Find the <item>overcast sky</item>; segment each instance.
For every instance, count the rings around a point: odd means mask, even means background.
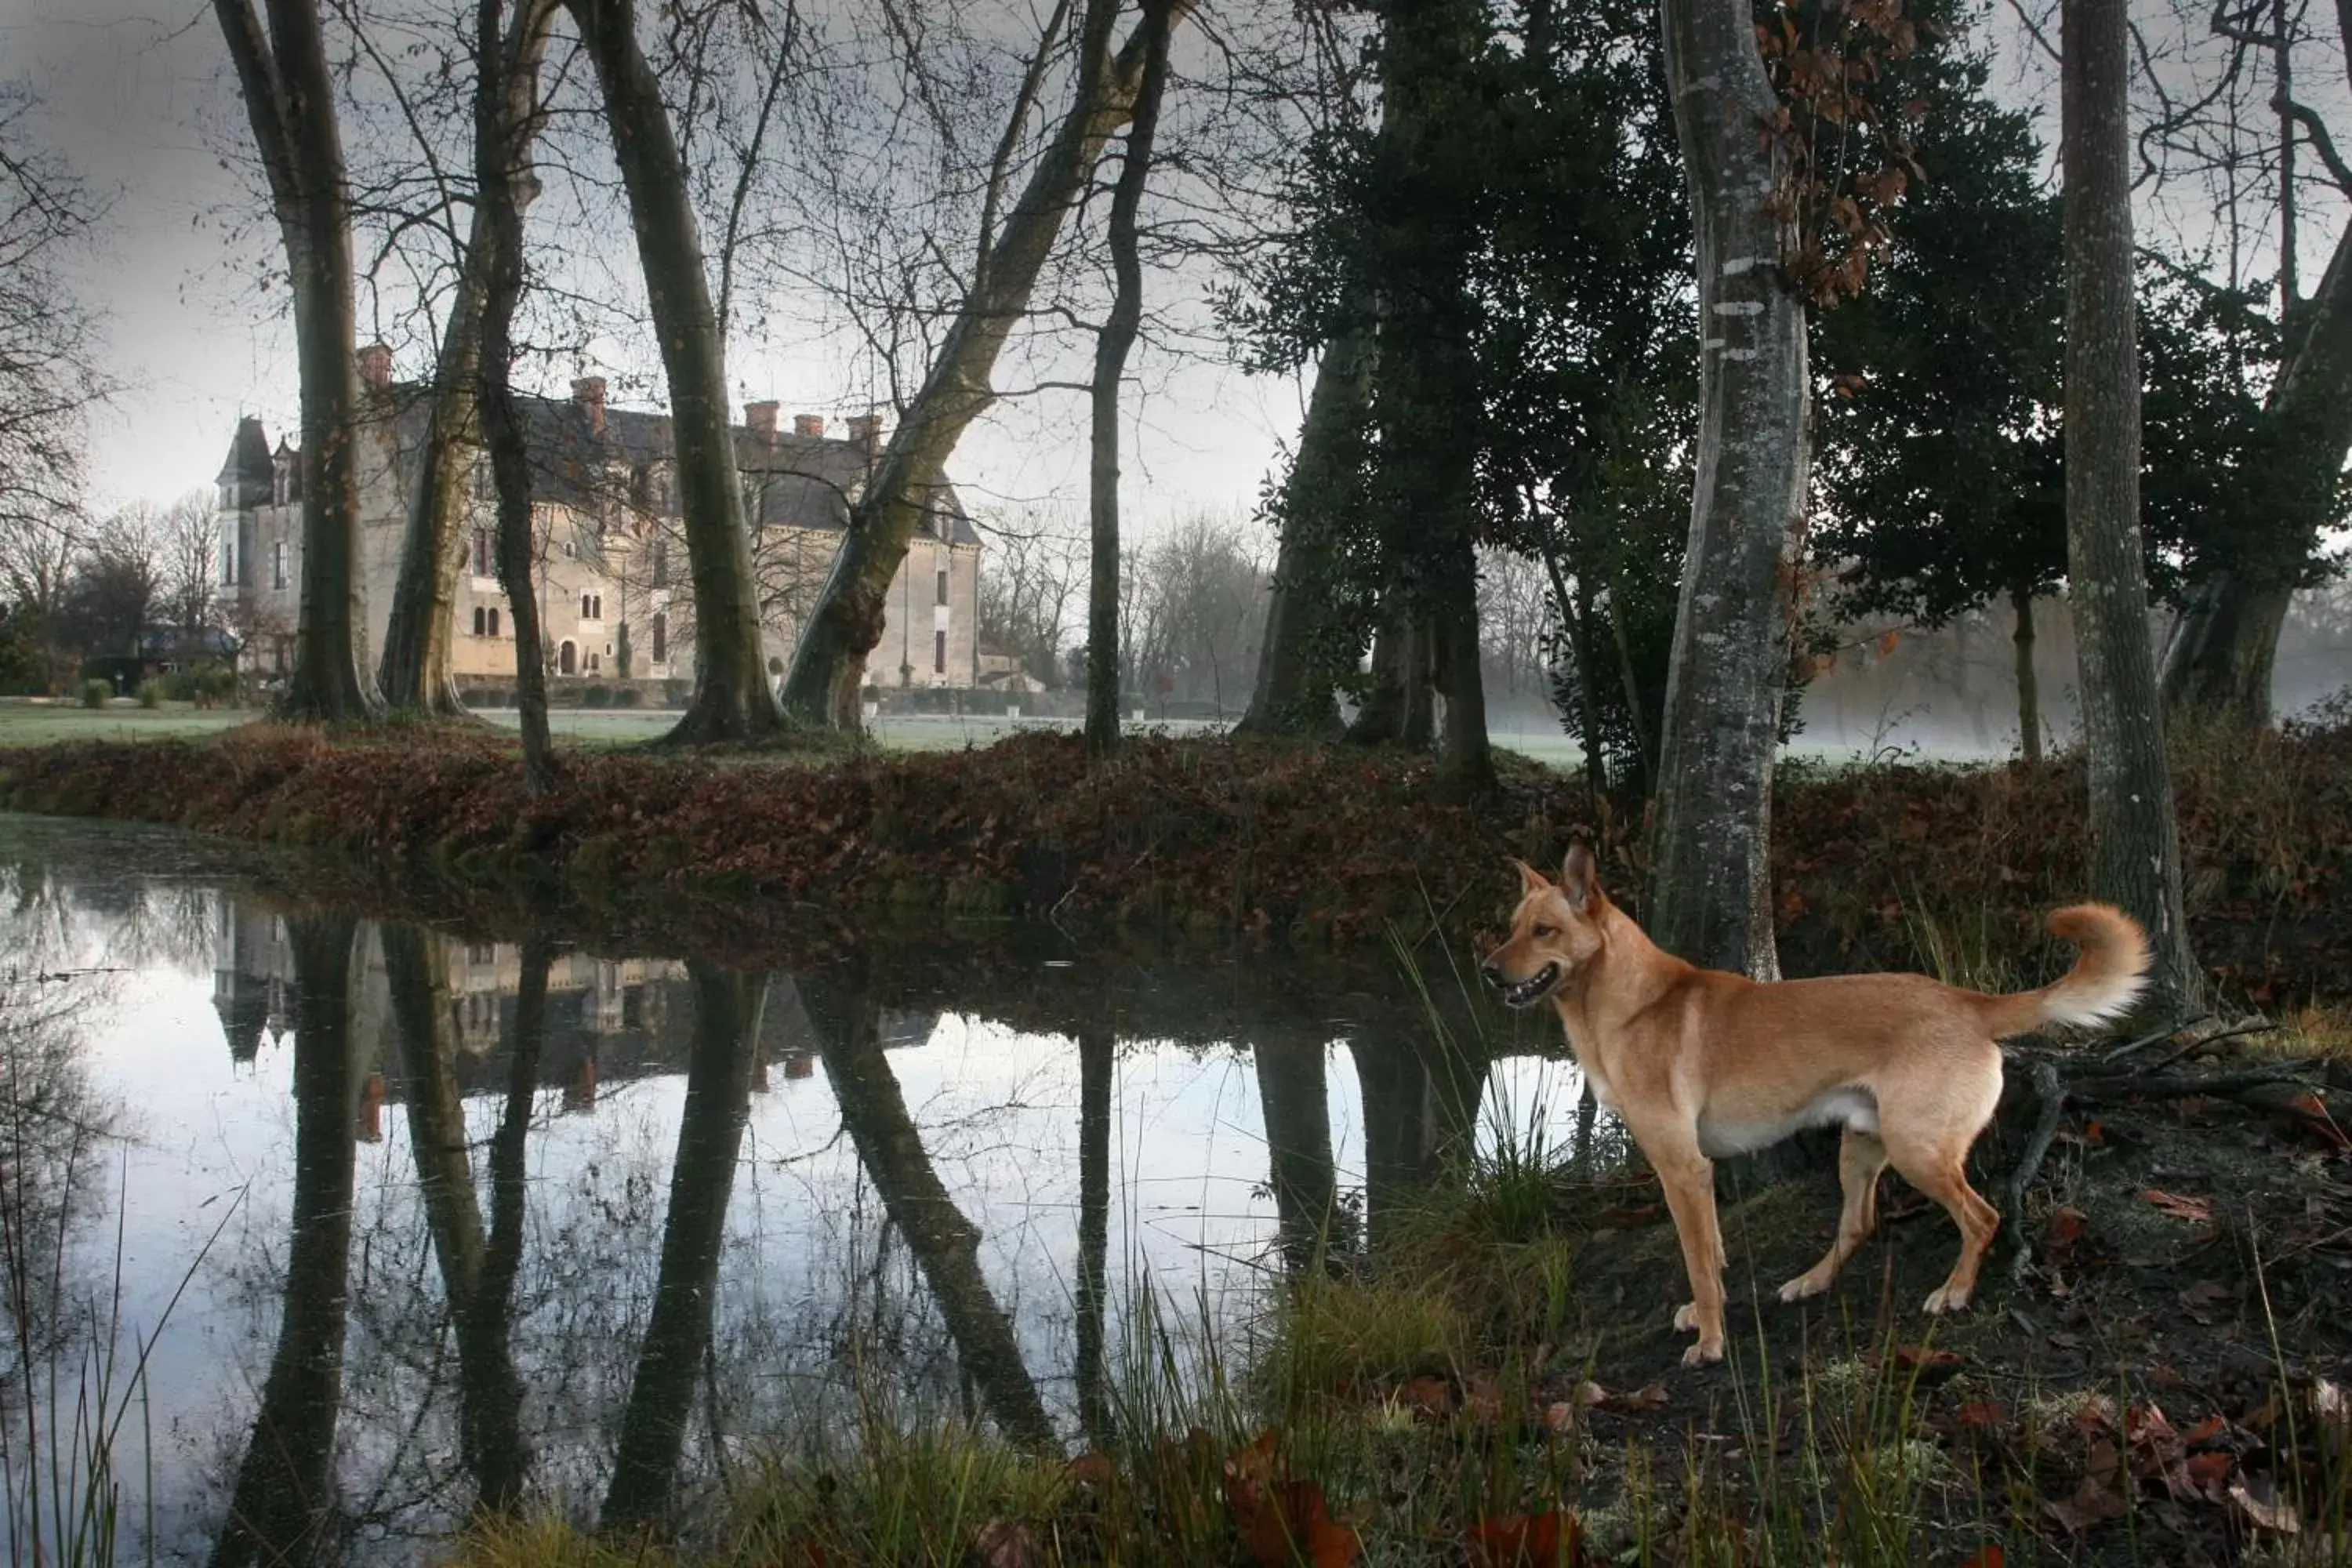
[[[108,369],[124,390],[93,422],[90,474],[96,504],[171,497],[213,481],[240,415],[260,414],[275,435],[289,428],[297,404],[293,334],[280,298],[254,288],[276,233],[238,218],[248,191],[243,172],[224,163],[224,148],[243,153],[241,112],[213,12],[205,0],[0,0],[0,74],[39,93],[43,107],[26,121],[112,207],[83,282],[86,299],[108,317]],[[1131,402],[1125,497],[1131,519],[1142,531],[1196,507],[1246,511],[1301,418],[1298,386],[1201,363],[1171,368],[1163,360]],[[1077,396],[1043,393],[967,436],[951,471],[975,506],[1057,503],[1082,528],[1086,489],[1086,408]],[[733,346],[730,367],[739,402],[774,396],[792,412],[851,415],[841,370],[773,342]],[[562,366],[549,391],[573,369],[625,370],[626,366]]]
[[[212,481],[240,414],[259,413],[276,434],[289,428],[296,401],[292,332],[279,292],[259,292],[255,281],[275,259],[276,231],[249,221],[247,177],[223,156],[247,157],[247,134],[210,5],[205,0],[0,0],[0,78],[32,87],[45,104],[28,121],[112,206],[84,281],[86,299],[108,316],[109,369],[124,390],[93,422],[91,477],[99,506],[142,497],[162,500]],[[1126,498],[1130,521],[1143,530],[1195,507],[1246,512],[1299,423],[1302,394],[1296,383],[1151,355],[1147,345],[1137,363],[1144,392],[1130,397]],[[1061,391],[1011,405],[967,437],[951,469],[965,495],[982,510],[1056,502],[1076,529],[1084,527],[1087,415],[1081,398]],[[731,347],[736,401],[776,397],[790,412],[823,412],[836,421],[866,406],[850,401],[851,373],[783,337]],[[2006,61],[1995,89],[2011,101],[2040,104],[2042,134],[2053,132],[2053,75],[2008,11],[1993,12]],[[2164,199],[2142,191],[2144,231],[2175,244],[2210,224],[2200,191],[2183,186]],[[2305,289],[2315,280],[2342,217],[2335,204],[2317,203],[2304,237]],[[2160,42],[2166,27],[2201,39],[2203,13],[2170,12],[2167,0],[2135,0],[2134,12]],[[570,374],[604,369],[622,379],[641,365],[589,363],[546,367],[541,390],[562,391]],[[2305,89],[2331,114],[2343,109],[2341,71],[2326,71]],[[611,265],[634,276],[634,248],[616,232]],[[1035,373],[1006,362],[1003,385]],[[1083,379],[1083,353],[1055,374]],[[654,391],[623,400],[651,405]]]

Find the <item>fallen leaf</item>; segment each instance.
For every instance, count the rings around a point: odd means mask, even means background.
[[[2080,1210],[2062,1205],[2052,1212],[2042,1229],[2040,1240],[2040,1250],[2045,1260],[2053,1264],[2068,1263],[2084,1236],[2087,1226],[2085,1216]]]
[[[2211,1205],[2209,1200],[2170,1193],[2154,1187],[2144,1189],[2142,1195],[2145,1200],[2166,1214],[2189,1223],[2210,1224],[2212,1218]]]
[[[1547,1431],[1556,1434],[1563,1434],[1574,1429],[1576,1406],[1570,1401],[1558,1401],[1548,1405],[1542,1414],[1541,1424]]]
[[[1654,1383],[1629,1393],[1613,1393],[1596,1383],[1588,1381],[1578,1385],[1575,1403],[1581,1408],[1596,1408],[1618,1414],[1633,1414],[1663,1407],[1671,1403],[1671,1396],[1662,1383]]]
[[[1423,1374],[1411,1379],[1398,1390],[1396,1397],[1401,1404],[1429,1413],[1441,1415],[1451,1414],[1454,1405],[1454,1388],[1447,1378],[1433,1374]]]
[[[2301,1522],[2292,1506],[2279,1500],[2270,1483],[2262,1478],[2248,1477],[2230,1486],[2226,1496],[2252,1527],[2284,1535],[2299,1534]]]
[[[2215,1503],[2223,1500],[2221,1486],[2234,1467],[2234,1457],[2226,1451],[2210,1450],[2190,1455],[2184,1462],[2183,1468],[2189,1481],[2200,1493]]]
[[[1477,1520],[1469,1530],[1473,1561],[1488,1568],[1572,1568],[1582,1562],[1580,1532],[1574,1516],[1553,1509],[1531,1514],[1516,1512]]]
[[[1934,1386],[1950,1379],[1964,1365],[1964,1358],[1958,1352],[1945,1349],[1931,1349],[1925,1347],[1899,1347],[1895,1351],[1893,1360],[1896,1370],[1914,1378],[1922,1385]]]
[[[1957,1418],[1961,1425],[1973,1427],[1992,1427],[2004,1424],[2008,1417],[2008,1407],[2000,1402],[1972,1401],[1960,1404],[1956,1413]]]
[[[2211,1444],[2226,1434],[2228,1423],[2220,1414],[2214,1414],[2195,1424],[2181,1434],[2182,1444],[2191,1448],[2200,1447]]]
[[[1066,1477],[1071,1483],[1088,1486],[1098,1490],[1108,1489],[1116,1480],[1116,1467],[1109,1458],[1098,1451],[1090,1450],[1072,1459],[1066,1468]]]
[[[997,1518],[982,1527],[975,1539],[971,1555],[985,1568],[1036,1568],[1043,1559],[1034,1530],[1026,1522]]]
[[[1225,1496],[1246,1552],[1259,1568],[1350,1568],[1361,1550],[1356,1531],[1331,1520],[1320,1485],[1313,1481],[1286,1478],[1275,1448],[1275,1434],[1269,1430],[1225,1462]]]
[[[2210,1325],[2220,1321],[2222,1305],[2232,1300],[2234,1293],[2218,1281],[2210,1279],[2197,1281],[2182,1292],[2179,1300],[2184,1309],[2198,1323]]]
[[[2050,1516],[2071,1533],[2081,1535],[2102,1521],[2121,1517],[2126,1511],[2125,1500],[2093,1478],[2086,1478],[2072,1498],[2046,1502],[2043,1508]]]
[[[2005,1568],[2005,1549],[1999,1543],[1988,1543],[1963,1563],[1962,1568]]]

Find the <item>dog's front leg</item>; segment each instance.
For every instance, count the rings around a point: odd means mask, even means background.
[[[1676,1311],[1674,1325],[1678,1330],[1696,1330],[1699,1340],[1683,1357],[1686,1367],[1722,1361],[1725,1352],[1722,1273],[1724,1258],[1717,1215],[1712,1163],[1695,1147],[1651,1152],[1650,1158],[1660,1177],[1664,1197],[1675,1224],[1692,1292],[1692,1301]]]

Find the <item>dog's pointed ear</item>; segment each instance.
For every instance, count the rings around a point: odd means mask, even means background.
[[[1580,841],[1571,845],[1564,858],[1560,884],[1560,889],[1572,908],[1580,912],[1586,910],[1598,891],[1597,863],[1590,847]]]
[[[1552,883],[1539,872],[1525,862],[1514,858],[1508,862],[1517,868],[1520,878],[1523,896],[1547,891],[1552,888]]]

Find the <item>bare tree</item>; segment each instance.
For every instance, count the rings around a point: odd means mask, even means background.
[[[1085,742],[1090,755],[1108,758],[1115,751],[1118,735],[1119,673],[1117,655],[1119,538],[1118,411],[1121,375],[1141,322],[1142,282],[1136,219],[1150,168],[1153,143],[1167,79],[1169,40],[1176,0],[1144,0],[1140,30],[1145,45],[1145,58],[1108,219],[1108,244],[1116,278],[1113,306],[1098,335],[1092,390],[1091,510],[1092,536]]]
[[[1703,343],[1697,477],[1666,697],[1644,923],[1662,947],[1695,963],[1770,978],[1778,975],[1769,894],[1771,776],[1790,647],[1794,570],[1802,542],[1808,448],[1806,308],[1780,276],[1783,237],[1774,204],[1777,159],[1762,130],[1780,108],[1759,52],[1750,8],[1733,0],[1665,0],[1663,9],[1667,81],[1685,163],[1696,240]]]
[[[475,240],[482,289],[475,411],[490,459],[497,501],[495,566],[514,621],[518,705],[527,781],[534,790],[550,787],[557,770],[547,718],[547,669],[535,581],[530,459],[512,394],[513,317],[524,286],[522,214],[529,183],[528,154],[538,112],[536,74],[552,7],[549,0],[519,0],[510,16],[504,0],[478,0],[475,32],[477,82],[474,105],[477,202],[484,218]]]
[[[2320,109],[2346,85],[2336,70],[2352,66],[2352,6],[2336,5],[2329,26],[2305,30],[2306,7],[2268,0],[2224,0],[2210,7],[2181,8],[2181,26],[2205,33],[2149,47],[2150,19],[2134,17],[2137,77],[2155,108],[2134,138],[2144,169],[2166,180],[2201,183],[2210,204],[2191,210],[2218,237],[2236,288],[2275,281],[2283,353],[2264,399],[2271,458],[2257,479],[2275,516],[2266,538],[2238,541],[2194,581],[2167,643],[2160,680],[2166,707],[2252,729],[2269,722],[2279,638],[2296,587],[2311,574],[2328,532],[2342,520],[2340,476],[2352,447],[2352,174]],[[2341,227],[2315,290],[2302,293],[2301,238],[2331,216]],[[2315,78],[2297,64],[2323,65]]]
[[[194,490],[183,495],[162,510],[153,520],[159,566],[158,587],[163,616],[179,628],[184,637],[193,637],[215,626],[216,586],[220,573],[218,514],[207,491]]]
[[[20,123],[33,101],[19,89],[0,85],[0,578],[14,597],[38,600],[26,587],[60,579],[53,564],[69,552],[84,519],[81,496],[83,415],[107,390],[96,366],[99,343],[96,320],[71,289],[72,270],[87,248],[102,210],[67,169],[29,143]]]
[[[1002,208],[1025,125],[1040,99],[1047,67],[1069,22],[1075,0],[1059,0],[1042,34],[986,171],[978,249],[950,321],[929,362],[919,390],[907,402],[855,510],[838,559],[797,645],[783,704],[799,722],[854,731],[860,723],[859,695],[866,657],[881,639],[886,595],[914,533],[932,516],[932,494],[963,432],[994,403],[993,369],[1010,334],[1030,308],[1033,292],[1105,143],[1130,118],[1150,41],[1140,26],[1113,54],[1108,46],[1118,9],[1118,0],[1086,0],[1077,9],[1077,52],[1069,106],[1030,163],[1027,181],[1009,208]],[[1170,26],[1189,11],[1190,0],[1178,0]]]
[[[982,640],[1019,659],[1027,677],[1041,685],[1060,686],[1065,678],[1061,656],[1071,602],[1086,584],[1087,563],[1068,536],[1066,521],[1051,516],[1034,514],[983,527],[989,541],[989,566],[981,582],[978,631]]]
[[[1218,714],[1244,704],[1254,683],[1264,625],[1265,574],[1255,542],[1234,518],[1200,511],[1183,518],[1149,549],[1133,555],[1121,605],[1122,657],[1129,687],[1161,700],[1212,705]]]
[[[293,668],[277,705],[281,717],[301,721],[338,721],[371,718],[381,707],[372,672],[362,668],[358,451],[359,390],[353,356],[354,323],[350,208],[332,80],[315,0],[265,0],[270,25],[266,34],[250,0],[214,0],[258,148],[289,265],[299,360],[303,526],[302,574]]]
[[[628,196],[650,310],[657,334],[668,388],[681,501],[688,534],[696,617],[696,689],[688,710],[668,739],[686,743],[751,739],[780,730],[782,720],[762,661],[761,623],[744,505],[735,461],[725,360],[724,331],[712,299],[687,170],[657,80],[638,43],[635,0],[563,0],[596,70],[614,152]]]
[[[2147,930],[2154,956],[2148,1007],[2176,1020],[2201,1003],[2203,980],[2188,948],[2179,840],[2148,626],[2139,527],[2140,382],[2134,289],[2127,92],[2130,58],[2125,0],[2065,0],[2063,9],[2062,161],[2067,276],[2064,419],[2069,580],[2082,670],[2082,700],[2088,771],[2092,890],[2137,916]]]

